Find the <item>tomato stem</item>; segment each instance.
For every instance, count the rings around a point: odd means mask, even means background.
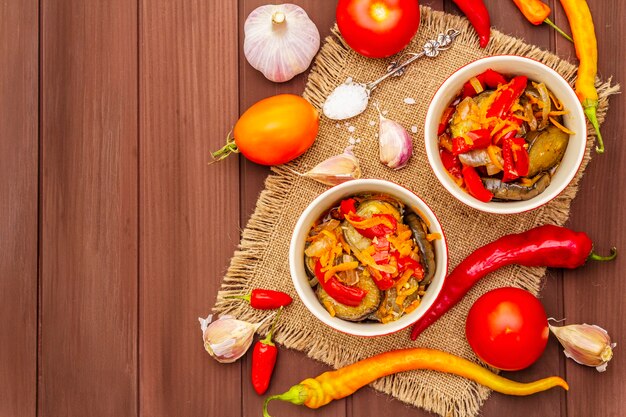
[[[211,164],[222,160],[229,156],[232,153],[239,153],[239,149],[235,143],[235,139],[231,135],[232,132],[229,132],[227,138],[226,145],[220,149],[216,151],[211,153],[213,160],[208,164]]]

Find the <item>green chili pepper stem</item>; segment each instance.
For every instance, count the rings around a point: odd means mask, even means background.
[[[587,259],[591,260],[604,262],[605,261],[611,261],[615,259],[617,255],[617,249],[616,247],[612,247],[610,253],[610,255],[606,256],[602,256],[597,254],[592,251]]]
[[[602,137],[597,119],[597,115],[596,114],[598,102],[597,100],[585,99],[582,104],[584,109],[584,112],[594,128],[597,136],[598,144],[596,147],[596,153],[604,153],[604,146]]]
[[[214,160],[208,163],[211,164],[217,162],[227,157],[232,153],[239,153],[239,150],[236,144],[235,145],[234,137],[230,137],[232,132],[228,132],[227,141],[225,146],[220,149],[216,151],[211,153],[212,159]]]
[[[239,295],[227,296],[223,298],[225,299],[240,299],[248,302],[249,304],[251,300],[251,293],[243,295]]]
[[[264,401],[263,410],[263,417],[271,417],[268,411],[268,405],[270,401],[275,400],[279,400],[289,402],[296,405],[303,405],[308,395],[307,391],[306,386],[299,384],[293,386],[286,392],[282,394],[270,396]]]
[[[571,42],[574,42],[574,40],[567,34],[555,24],[548,18],[547,17],[544,21],[544,22],[555,30],[565,38]]]
[[[261,340],[261,343],[266,345],[273,346],[275,345],[272,339],[275,329],[276,324],[283,310],[283,307],[281,306],[278,311],[272,323],[270,330],[265,338]]]

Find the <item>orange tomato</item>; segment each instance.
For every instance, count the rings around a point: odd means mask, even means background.
[[[264,165],[279,165],[290,161],[301,155],[313,144],[319,129],[319,113],[309,102],[300,96],[288,94],[281,94],[264,99],[251,106],[239,119],[234,128],[234,141],[239,151],[247,158],[256,163]]]

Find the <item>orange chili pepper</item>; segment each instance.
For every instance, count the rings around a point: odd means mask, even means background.
[[[573,43],[573,39],[552,22],[548,17],[552,11],[549,6],[539,0],[513,0],[513,1],[526,18],[534,25],[538,25],[542,23],[546,23],[557,31],[557,32]]]
[[[324,373],[314,378],[309,378],[292,387],[285,393],[268,397],[264,402],[263,417],[270,417],[267,408],[270,401],[279,400],[316,409],[334,400],[340,399],[350,395],[359,389],[379,378],[392,374],[404,371],[420,369],[434,370],[457,375],[467,378],[503,394],[522,396],[530,395],[558,386],[568,390],[568,385],[562,378],[554,376],[527,383],[519,383],[500,376],[470,361],[442,351],[424,348],[414,348],[410,349],[395,350],[377,355],[337,370]]]
[[[597,43],[594,26],[591,13],[586,0],[560,0],[568,19],[572,30],[576,52],[579,62],[578,75],[575,86],[576,93],[583,106],[584,112],[596,131],[598,142],[596,149],[597,153],[604,153],[604,146],[596,115],[598,103],[598,95],[595,86],[595,80],[597,72]]]

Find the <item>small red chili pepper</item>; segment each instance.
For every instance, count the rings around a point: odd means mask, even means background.
[[[346,214],[355,213],[356,213],[356,200],[352,198],[347,199],[343,200],[340,203],[340,213],[343,218]]]
[[[293,301],[290,295],[283,292],[264,289],[254,289],[251,293],[243,295],[228,296],[224,299],[241,299],[250,303],[252,308],[264,310],[275,309],[289,305]]]
[[[270,330],[264,339],[257,341],[254,347],[252,355],[251,374],[251,379],[253,387],[260,396],[265,393],[269,386],[277,358],[278,350],[272,339],[275,329],[276,324],[282,312],[283,308],[281,306],[273,322]]]
[[[505,114],[509,111],[514,102],[519,98],[526,88],[527,84],[527,76],[516,76],[503,88],[496,92],[497,96],[492,104],[487,111],[486,116],[488,118],[494,117],[499,118],[503,118]]]
[[[563,227],[552,225],[544,225],[519,234],[509,234],[476,250],[460,263],[444,281],[443,286],[434,303],[424,316],[415,323],[410,337],[414,341],[421,333],[441,316],[459,302],[463,297],[477,282],[488,274],[502,267],[513,264],[532,267],[575,268],[582,266],[587,260],[608,261],[614,259],[617,254],[616,248],[611,248],[611,256],[603,257],[593,253],[593,243],[587,234],[583,232],[576,232]]]
[[[505,84],[508,82],[505,77],[501,74],[491,69],[487,69],[486,71],[480,74],[475,77],[480,83],[483,88],[486,86],[492,89],[496,89],[500,85]],[[474,87],[468,80],[463,87],[462,94],[462,98],[473,97],[477,95],[476,89]]]
[[[452,117],[455,111],[455,107],[451,106],[450,106],[448,107],[447,107],[443,114],[440,122],[438,126],[438,131],[437,135],[439,136],[443,134],[448,127],[450,123]]]
[[[339,303],[350,306],[359,306],[362,300],[368,292],[360,288],[346,286],[333,276],[326,281],[324,278],[324,272],[322,272],[322,266],[318,259],[315,266],[315,274],[319,282],[319,283],[329,296]]]
[[[379,224],[375,226],[369,228],[363,229],[356,229],[361,235],[367,238],[372,239],[375,237],[382,237],[388,235],[392,233],[396,230],[397,226],[397,220],[390,214],[382,213],[384,214],[376,214],[372,215],[373,218],[380,217],[384,217],[388,219],[392,225],[392,229],[383,224]],[[358,217],[354,217],[356,221]]]
[[[474,168],[470,166],[464,166],[462,170],[463,176],[467,190],[471,195],[480,201],[485,202],[489,202],[493,198],[493,194],[485,188],[480,177]]]
[[[482,48],[486,47],[489,41],[490,33],[490,19],[488,11],[483,1],[481,0],[453,0],[453,1],[467,17],[479,36],[480,45]]]
[[[462,178],[461,165],[459,158],[450,152],[445,149],[441,148],[440,151],[440,156],[445,169],[447,170],[449,174],[456,178]]]
[[[492,143],[491,138],[490,131],[486,129],[480,129],[468,132],[466,135],[471,141],[469,144],[465,137],[456,137],[452,139],[452,154],[457,155],[468,152],[475,149],[481,149],[486,148]]]

